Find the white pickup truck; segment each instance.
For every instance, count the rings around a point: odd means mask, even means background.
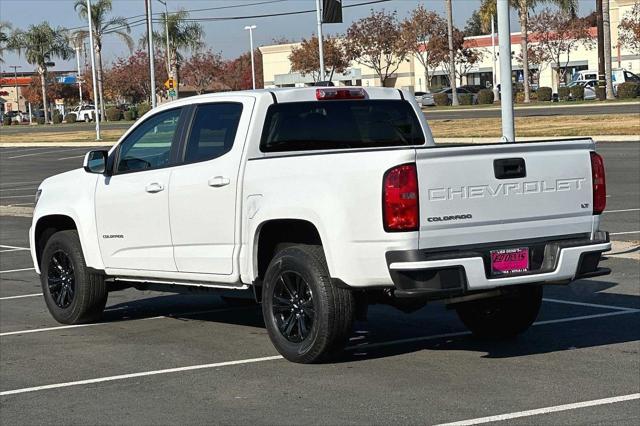
[[[386,303],[407,311],[422,307],[427,301],[441,300],[455,309],[465,324],[478,336],[505,337],[521,333],[533,323],[540,307],[543,283],[567,283],[578,278],[609,274],[609,270],[598,266],[602,253],[611,249],[608,233],[598,230],[606,199],[604,165],[591,139],[484,145],[436,146],[426,121],[413,96],[395,89],[327,87],[252,91],[197,96],[165,104],[144,115],[109,151],[89,151],[82,168],[48,178],[40,185],[30,235],[31,256],[41,280],[47,306],[56,320],[70,324],[99,320],[109,292],[128,287],[171,291],[252,290],[262,307],[266,327],[276,349],[290,361],[306,363],[320,361],[340,351],[348,339],[354,318],[365,316],[368,304]]]

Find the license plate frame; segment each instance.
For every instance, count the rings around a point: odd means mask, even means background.
[[[515,248],[510,248],[491,250],[489,254],[490,258],[491,276],[507,276],[529,272],[530,268],[530,252],[529,247],[519,247]]]

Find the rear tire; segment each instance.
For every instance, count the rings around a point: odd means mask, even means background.
[[[513,337],[523,332],[531,326],[537,317],[542,301],[542,285],[531,285],[518,287],[510,294],[499,298],[485,299],[465,303],[456,307],[457,314],[466,327],[476,336],[486,338],[504,339]]]
[[[329,359],[342,351],[351,332],[355,311],[355,299],[349,290],[335,287],[331,280],[322,247],[310,245],[295,245],[279,251],[272,260],[265,274],[262,290],[262,306],[264,319],[271,341],[282,356],[290,361],[298,363],[314,363]]]
[[[52,316],[59,322],[65,324],[77,324],[97,321],[102,315],[108,297],[104,276],[89,271],[85,262],[77,231],[73,230],[65,230],[53,234],[46,243],[41,260],[41,284],[46,304]]]

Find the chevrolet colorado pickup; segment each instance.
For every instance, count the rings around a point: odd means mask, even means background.
[[[591,139],[484,145],[435,146],[428,124],[413,96],[395,89],[326,87],[251,91],[197,96],[168,103],[148,112],[108,151],[87,152],[83,168],[46,179],[39,187],[30,236],[31,253],[51,315],[59,322],[72,324],[99,320],[109,292],[129,287],[173,291],[251,290],[261,304],[265,324],[274,346],[287,359],[304,364],[323,360],[345,348],[355,318],[365,318],[369,304],[386,303],[408,312],[430,301],[440,300],[456,310],[464,324],[477,336],[510,337],[527,329],[535,321],[542,299],[541,286],[610,273],[598,265],[603,252],[610,250],[609,234],[598,229],[606,200],[604,165]]]

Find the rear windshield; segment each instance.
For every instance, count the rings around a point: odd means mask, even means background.
[[[408,102],[400,100],[337,100],[333,101],[299,102],[275,104],[269,107],[263,132],[260,148],[262,152],[300,151],[334,149],[354,149],[358,148],[421,145],[425,143],[424,135],[414,111]]]

